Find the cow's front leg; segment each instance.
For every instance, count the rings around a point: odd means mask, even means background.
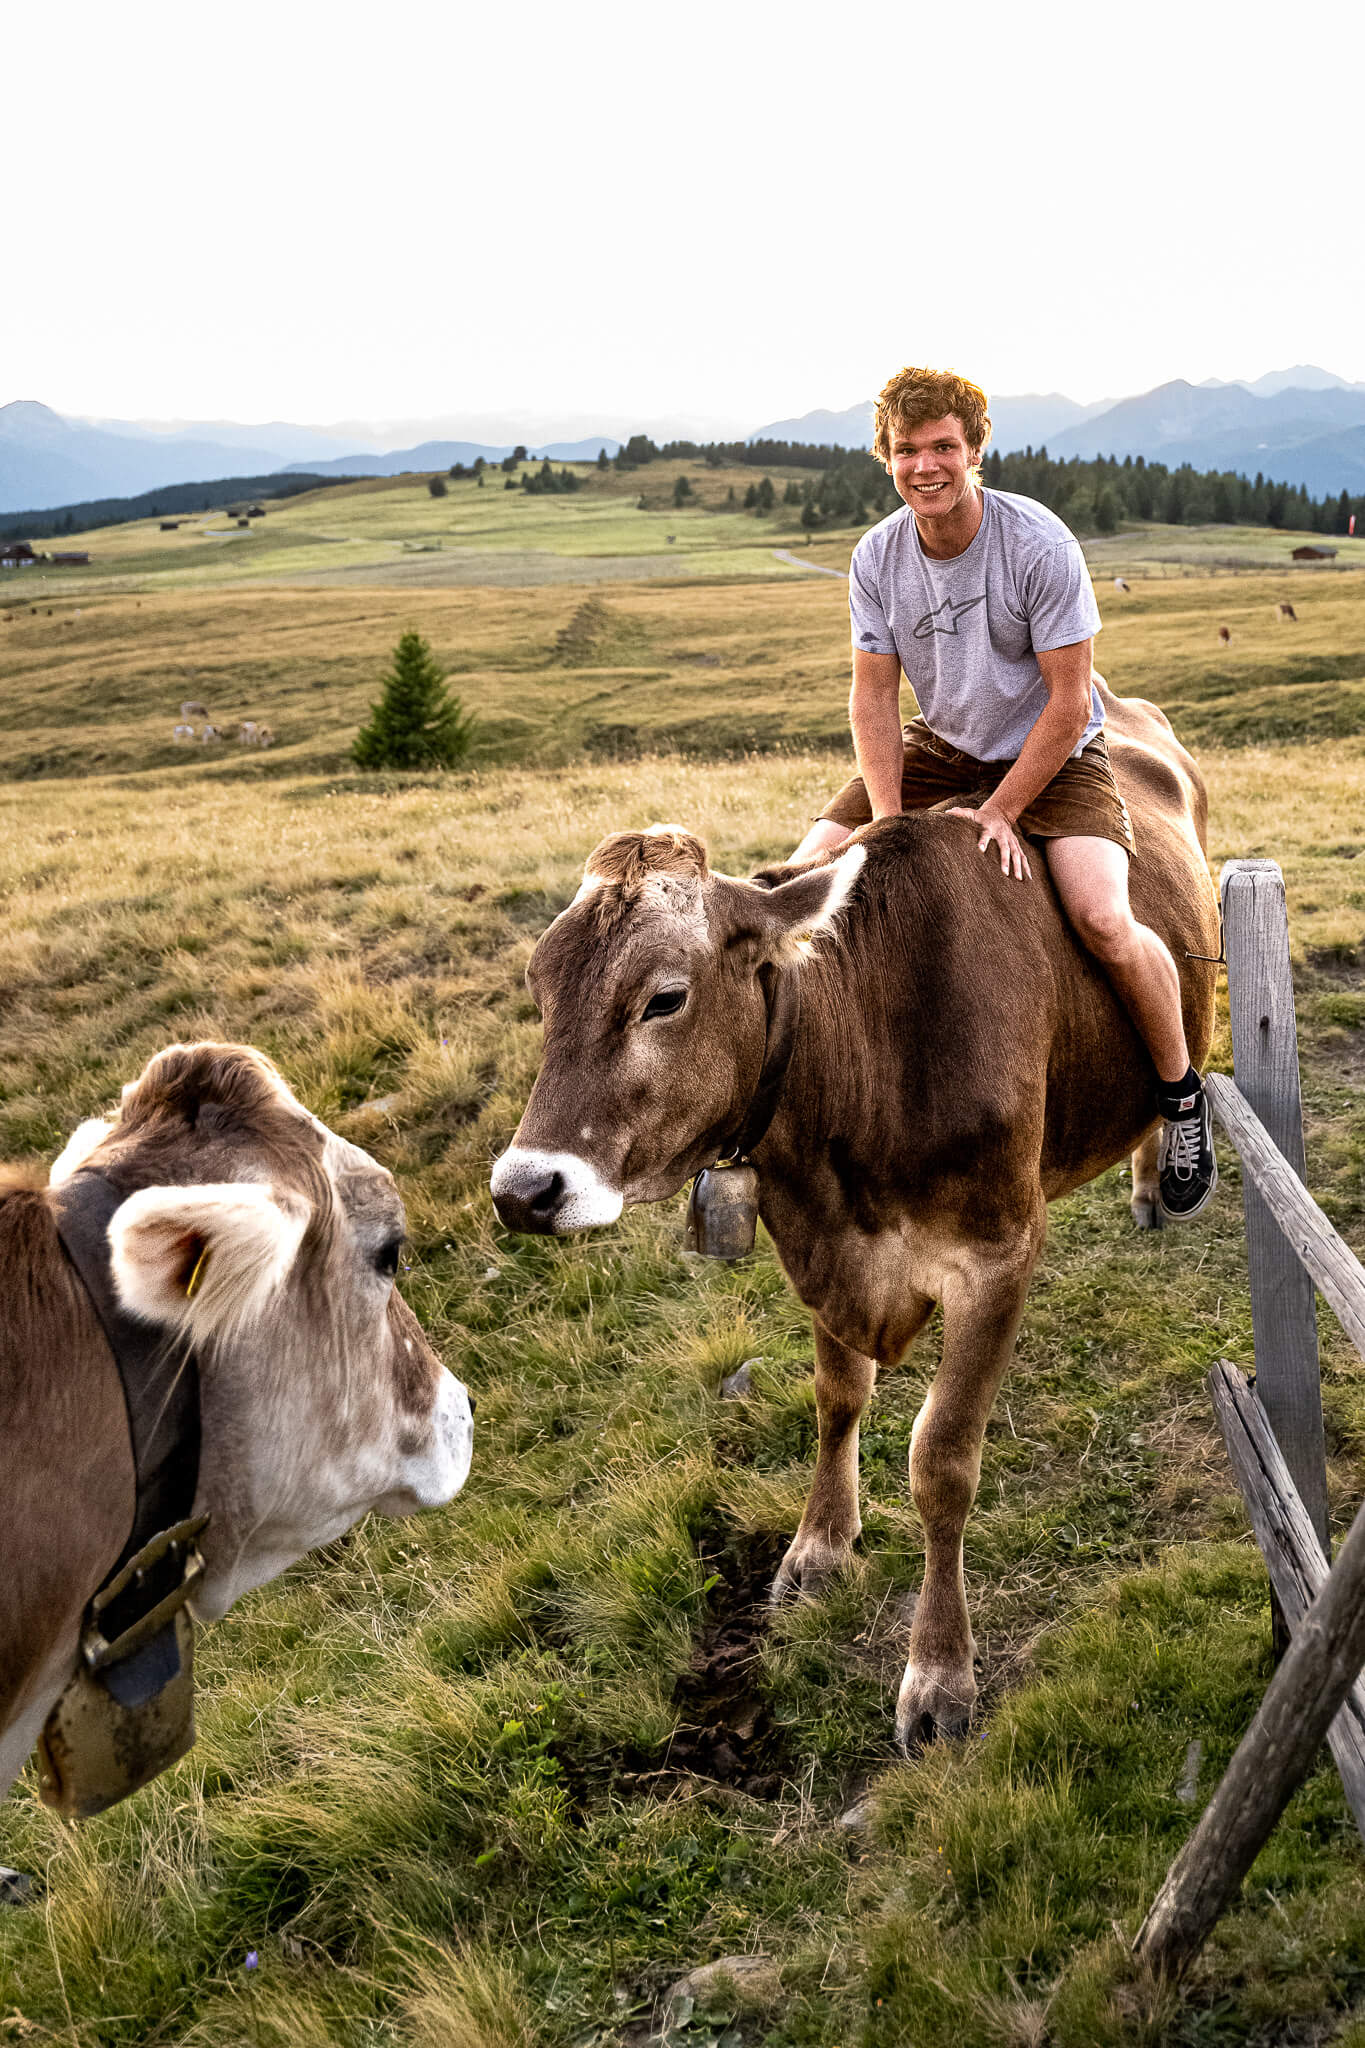
[[[796,1535],[785,1554],[770,1593],[772,1606],[797,1593],[814,1594],[846,1563],[861,1529],[859,1506],[859,1423],[874,1386],[876,1367],[872,1358],[843,1344],[816,1321],[815,1382],[819,1438],[814,1482]]]
[[[970,1266],[957,1273],[943,1291],[944,1341],[941,1364],[913,1428],[910,1458],[910,1488],[926,1534],[925,1570],[911,1633],[910,1652],[897,1706],[896,1733],[901,1745],[910,1751],[935,1735],[958,1736],[966,1731],[976,1695],[975,1650],[967,1609],[963,1573],[963,1530],[978,1484],[985,1425],[1011,1355],[1042,1228],[1025,1257]]]

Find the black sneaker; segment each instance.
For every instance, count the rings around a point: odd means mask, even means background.
[[[1158,1156],[1158,1202],[1164,1217],[1174,1221],[1190,1220],[1203,1210],[1216,1189],[1219,1174],[1213,1145],[1211,1108],[1206,1094],[1201,1087],[1196,1097],[1185,1097],[1181,1107],[1183,1113],[1163,1123]]]

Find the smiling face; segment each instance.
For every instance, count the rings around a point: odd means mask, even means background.
[[[974,474],[981,450],[970,448],[961,421],[951,414],[913,427],[897,423],[891,434],[888,467],[900,498],[911,508],[920,527],[946,522],[961,523],[964,514],[974,513],[980,497]]]

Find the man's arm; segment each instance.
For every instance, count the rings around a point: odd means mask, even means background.
[[[950,814],[970,816],[981,825],[980,852],[994,841],[1000,849],[1002,870],[1022,878],[1032,872],[1022,844],[1014,828],[1018,818],[1060,770],[1079,742],[1090,716],[1090,694],[1093,663],[1093,638],[1036,654],[1048,698],[1014,764],[985,803],[976,810],[956,809]]]
[[[853,678],[849,703],[849,717],[859,769],[865,784],[874,819],[900,814],[904,757],[900,712],[901,663],[898,655],[869,652],[855,647],[853,654]]]

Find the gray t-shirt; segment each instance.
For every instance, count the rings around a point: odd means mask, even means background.
[[[922,551],[912,510],[905,506],[866,532],[853,551],[848,579],[854,645],[867,651],[898,655],[925,721],[936,735],[979,761],[1017,758],[1048,698],[1035,653],[1078,643],[1100,631],[1100,616],[1081,547],[1060,518],[1028,497],[984,489],[982,524],[965,552],[947,561],[934,560]],[[1090,718],[1076,753],[1104,727],[1101,700],[1092,682]]]

